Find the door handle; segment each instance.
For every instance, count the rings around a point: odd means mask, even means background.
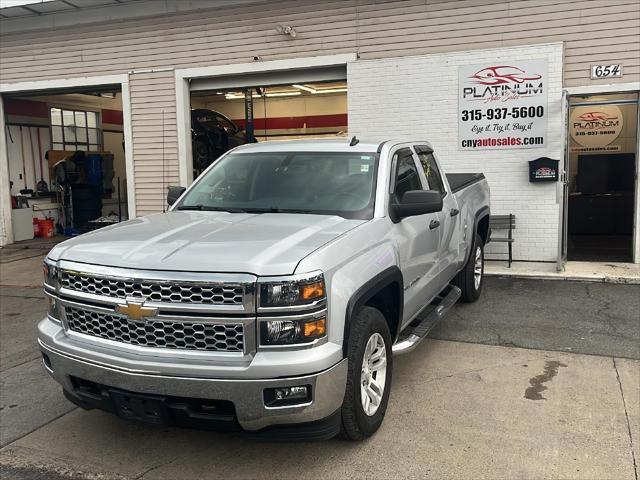
[[[432,230],[439,227],[440,226],[440,222],[439,221],[434,219],[435,220],[431,220],[431,221],[429,224],[429,229]]]
[[[456,216],[460,213],[458,209],[454,208],[453,207],[450,211],[450,216],[452,217]]]

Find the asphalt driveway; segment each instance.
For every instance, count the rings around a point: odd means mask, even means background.
[[[640,359],[640,285],[632,285],[554,280],[545,280],[487,277],[480,300],[474,304],[458,304],[442,323],[431,332],[430,338],[494,345]]]

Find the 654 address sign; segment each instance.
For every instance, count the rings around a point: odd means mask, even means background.
[[[591,79],[612,78],[618,78],[622,77],[622,64],[609,64],[607,65],[591,65]]]

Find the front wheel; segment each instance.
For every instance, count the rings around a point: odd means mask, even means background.
[[[382,423],[389,399],[392,375],[392,363],[391,336],[388,325],[382,313],[377,309],[364,306],[352,320],[348,341],[348,373],[346,390],[341,412],[342,419],[341,436],[350,440],[361,440],[375,433]]]
[[[461,300],[466,303],[475,302],[480,296],[484,281],[484,245],[480,236],[476,235],[471,254],[465,266],[455,279],[453,283],[462,290]]]

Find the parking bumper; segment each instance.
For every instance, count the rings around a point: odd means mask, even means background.
[[[70,377],[77,378],[128,391],[143,394],[230,401],[234,404],[238,423],[244,430],[254,431],[277,425],[285,425],[314,422],[327,418],[336,412],[342,404],[346,385],[347,369],[347,360],[344,359],[326,370],[314,374],[274,379],[222,379],[200,378],[160,375],[129,371],[109,365],[86,360],[61,351],[39,340],[41,350],[46,356],[45,367],[53,378],[60,383],[67,392],[74,392],[74,386]],[[304,405],[270,408],[265,406],[263,392],[267,388],[274,388],[301,385],[311,385],[312,401]]]

